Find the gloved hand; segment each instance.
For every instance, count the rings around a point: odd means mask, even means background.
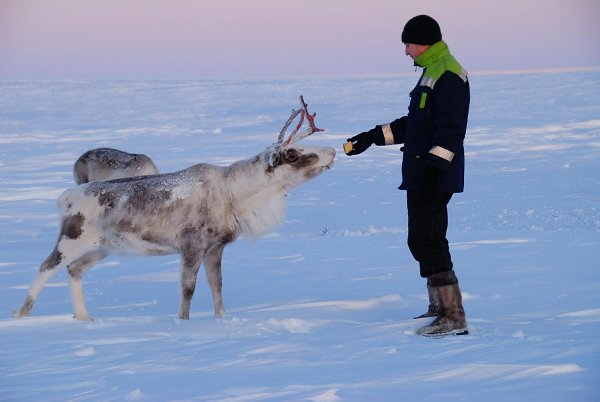
[[[347,141],[351,142],[353,146],[352,150],[347,153],[348,156],[351,156],[360,154],[370,147],[374,142],[374,135],[372,131],[363,132],[353,137],[347,139]]]

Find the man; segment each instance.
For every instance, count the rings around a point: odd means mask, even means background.
[[[373,144],[380,146],[398,144],[403,144],[402,183],[399,189],[407,191],[408,229],[408,246],[413,256],[419,263],[421,277],[426,278],[429,297],[429,307],[427,312],[416,318],[437,317],[432,323],[418,330],[418,334],[426,336],[463,335],[468,333],[462,298],[453,266],[446,236],[448,221],[447,206],[453,194],[462,192],[464,187],[464,152],[463,143],[467,125],[470,97],[470,90],[466,72],[450,53],[446,44],[442,39],[440,27],[434,19],[425,15],[418,15],[407,22],[402,33],[402,42],[406,45],[405,53],[413,59],[415,65],[423,68],[422,76],[410,95],[409,114],[388,124],[381,125],[348,139],[344,147],[349,156],[360,154]]]

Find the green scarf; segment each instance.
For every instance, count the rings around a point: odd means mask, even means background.
[[[415,64],[421,67],[425,68],[425,72],[420,82],[420,85],[433,88],[438,79],[442,76],[444,72],[449,71],[459,76],[466,82],[467,80],[467,73],[451,54],[446,43],[443,41],[439,41],[433,45],[415,59]]]

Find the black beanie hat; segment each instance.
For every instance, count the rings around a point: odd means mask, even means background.
[[[432,45],[438,41],[442,40],[442,36],[439,24],[431,17],[426,15],[419,15],[410,19],[405,26],[402,33],[402,42],[423,45]]]

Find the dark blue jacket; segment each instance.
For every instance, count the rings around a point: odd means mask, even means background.
[[[425,169],[434,167],[438,173],[437,191],[455,193],[462,192],[464,188],[464,140],[467,124],[470,99],[470,89],[466,73],[449,52],[445,43],[441,41],[428,48],[414,63],[424,68],[421,78],[415,88],[411,91],[408,115],[398,119],[389,124],[378,126],[374,129],[374,140],[377,145],[403,144],[402,181],[400,189],[411,191],[421,190]]]

